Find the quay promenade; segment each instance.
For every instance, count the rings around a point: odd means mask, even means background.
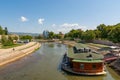
[[[25,44],[21,46],[16,47],[15,46],[13,50],[13,48],[5,49],[0,49],[0,66],[4,65],[11,62],[21,58],[31,53],[36,50],[36,49],[40,47],[40,43],[35,42],[31,42],[26,44]]]

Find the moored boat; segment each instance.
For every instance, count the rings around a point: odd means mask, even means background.
[[[64,70],[71,73],[81,75],[104,75],[106,74],[104,61],[103,58],[104,58],[102,54],[92,52],[92,50],[88,48],[81,48],[77,49],[75,45],[74,47],[68,48],[68,52],[64,54],[61,66],[63,70]]]

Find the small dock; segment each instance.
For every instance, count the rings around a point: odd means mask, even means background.
[[[104,58],[105,63],[106,62],[110,62],[118,59],[118,57],[110,57],[108,58]]]

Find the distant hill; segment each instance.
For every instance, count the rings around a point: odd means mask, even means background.
[[[37,36],[41,34],[39,33],[31,33],[19,32],[9,32],[9,34],[15,34],[20,35],[24,35]]]

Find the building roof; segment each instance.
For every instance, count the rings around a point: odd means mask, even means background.
[[[92,58],[92,59],[102,59],[104,58],[103,55],[99,53],[94,53],[91,51],[91,52],[78,52],[78,53],[74,53],[73,47],[70,48],[68,48],[68,54],[67,55],[69,58],[73,58],[73,59],[91,59]],[[77,44],[76,46],[77,46],[77,48],[83,48],[84,47],[84,48],[89,48],[83,44]],[[80,46],[77,45],[80,45]],[[80,47],[80,46],[82,46]]]

